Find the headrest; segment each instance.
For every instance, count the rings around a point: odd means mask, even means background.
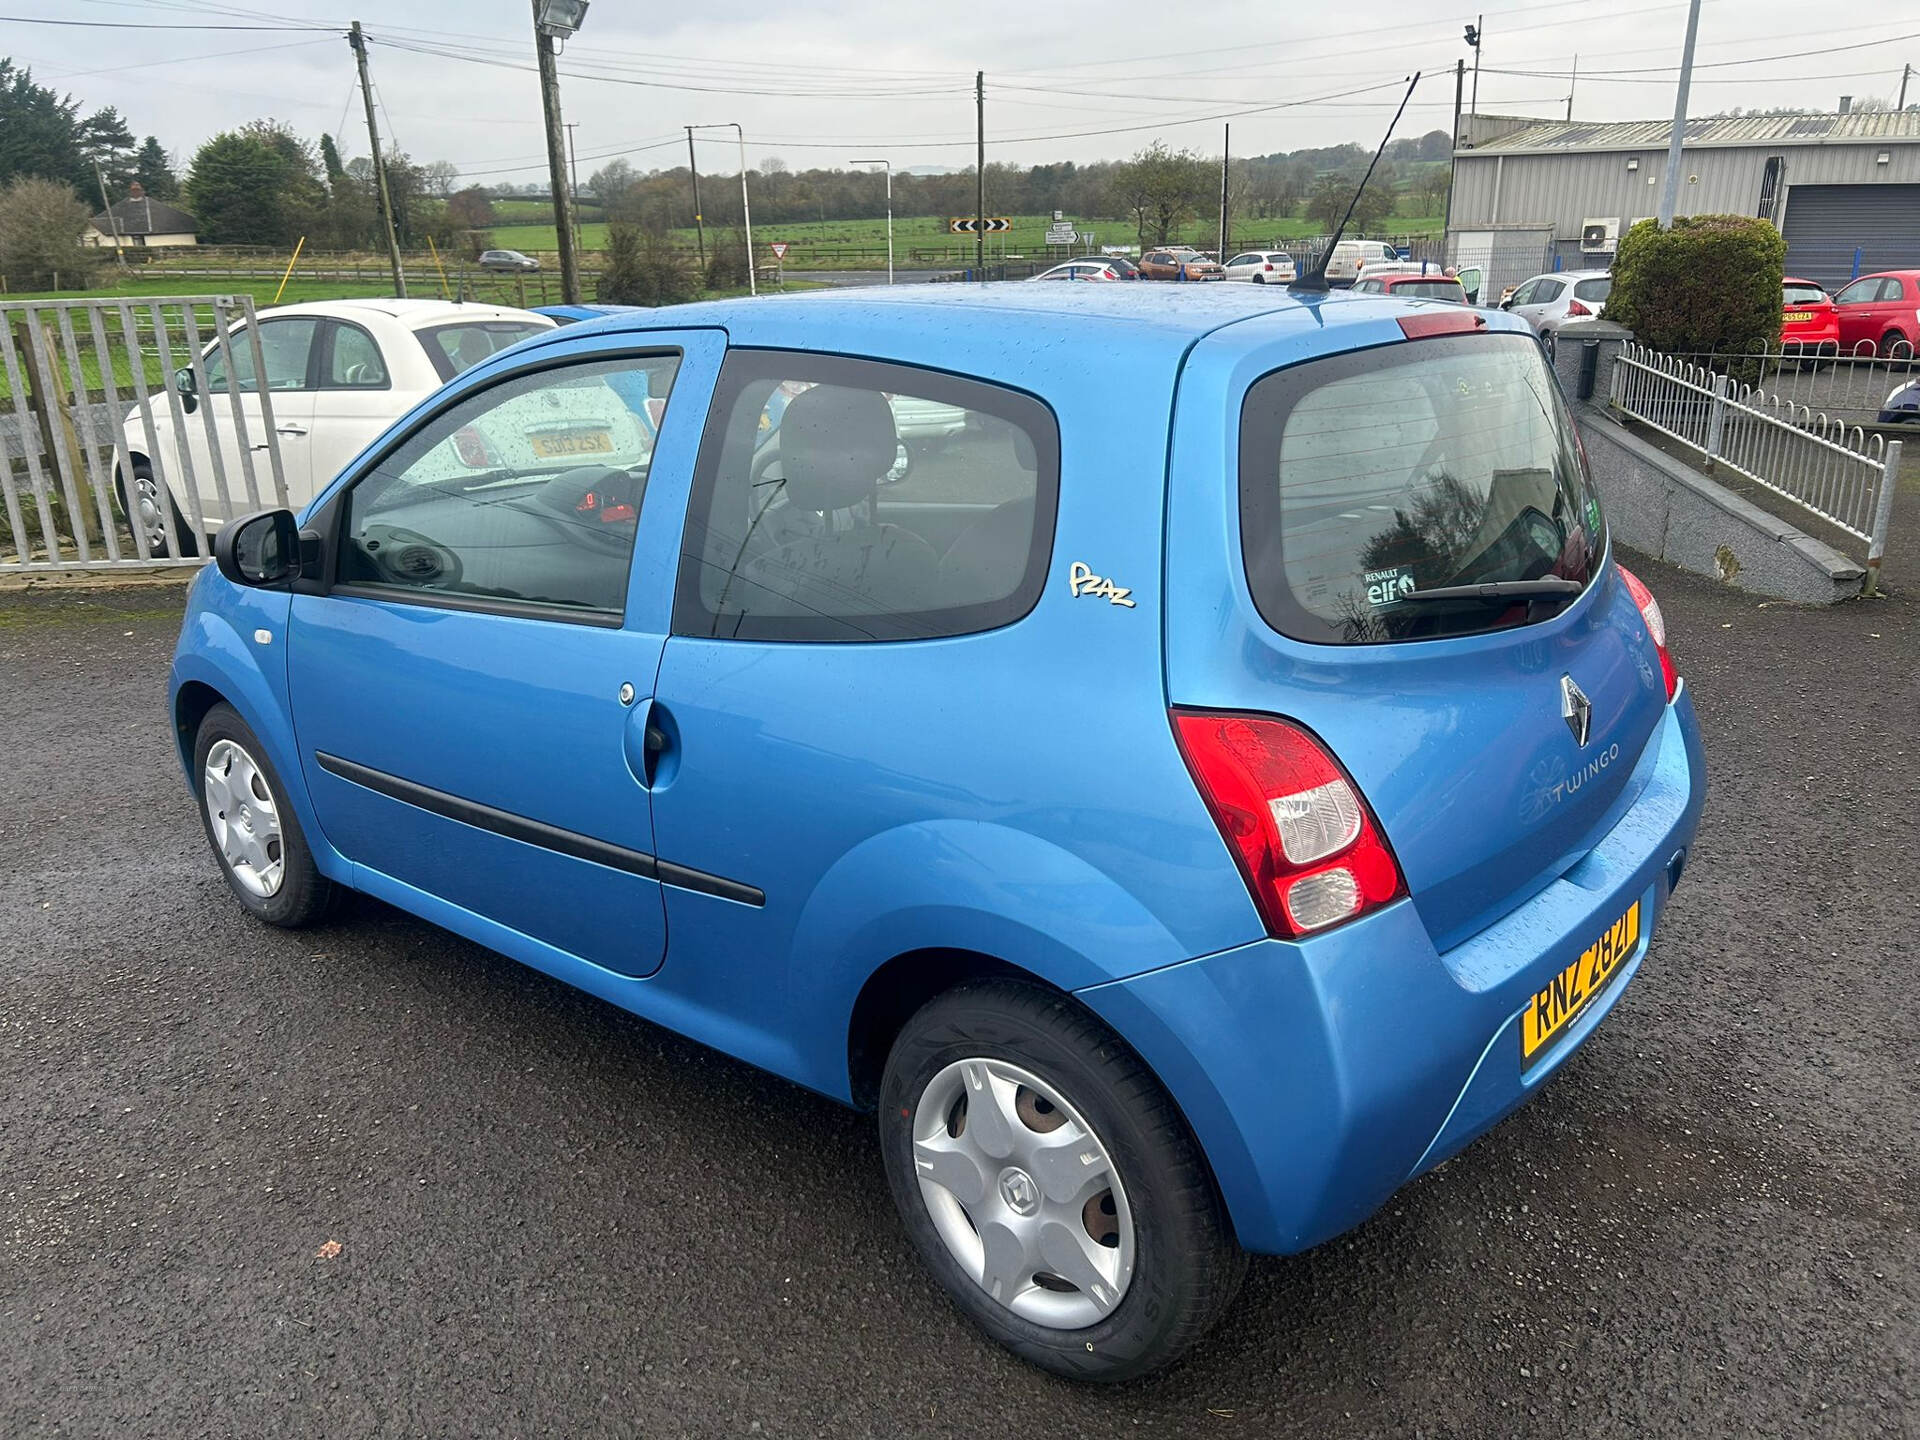
[[[806,509],[823,511],[847,508],[866,499],[897,461],[898,441],[893,412],[885,396],[878,392],[822,384],[802,392],[789,403],[780,421],[780,455],[789,501]]]

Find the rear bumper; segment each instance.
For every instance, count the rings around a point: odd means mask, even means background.
[[[1640,795],[1602,840],[1563,876],[1502,920],[1445,953],[1436,952],[1412,904],[1403,902],[1318,939],[1297,943],[1266,940],[1078,993],[1135,1047],[1173,1093],[1209,1157],[1244,1247],[1257,1252],[1286,1253],[1310,1247],[1359,1223],[1409,1180],[1454,1154],[1525,1102],[1602,1020],[1637,974],[1697,829],[1707,784],[1690,694],[1682,688],[1640,761]],[[1520,1021],[1534,996],[1638,901],[1640,939],[1606,989],[1523,1072]]]

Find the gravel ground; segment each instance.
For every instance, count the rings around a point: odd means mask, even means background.
[[[1920,606],[1900,597],[1815,612],[1765,604],[1647,563],[1703,720],[1714,789],[1695,857],[1639,980],[1536,1103],[1347,1236],[1303,1257],[1261,1261],[1219,1333],[1186,1364],[1119,1391],[1080,1389],[1028,1370],[976,1336],[920,1275],[887,1202],[868,1122],[375,903],[354,901],[324,929],[290,936],[253,925],[226,897],[171,756],[160,703],[180,603],[174,589],[0,597],[0,1123],[0,1434],[24,1435],[949,1435],[1920,1436],[1920,1065],[1915,1065]]]

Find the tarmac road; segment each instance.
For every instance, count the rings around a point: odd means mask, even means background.
[[[290,936],[253,925],[226,896],[181,783],[160,710],[179,597],[170,589],[0,599],[0,1434],[25,1435],[897,1435],[1910,1436],[1920,1434],[1920,1001],[1916,1001],[1920,607],[1902,598],[1812,612],[1769,606],[1646,563],[1703,717],[1713,788],[1701,841],[1646,967],[1604,1025],[1534,1104],[1347,1237],[1302,1257],[1261,1261],[1221,1331],[1188,1363],[1127,1389],[1081,1389],[1028,1370],[975,1335],[921,1276],[890,1210],[867,1119],[745,1068],[371,901],[353,902],[324,929]]]

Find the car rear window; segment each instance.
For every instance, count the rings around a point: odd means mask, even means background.
[[[1410,341],[1311,361],[1267,375],[1248,388],[1241,415],[1240,495],[1245,568],[1254,600],[1266,622],[1285,635],[1312,642],[1356,644],[1443,637],[1504,628],[1556,614],[1564,597],[1501,604],[1472,600],[1412,601],[1409,591],[1552,576],[1588,582],[1604,548],[1604,525],[1562,399],[1537,343],[1519,335],[1478,335]]]
[[[1788,283],[1783,286],[1783,300],[1787,306],[1815,304],[1825,302],[1828,298],[1826,292],[1817,285]]]
[[[1610,276],[1580,280],[1574,284],[1574,297],[1581,300],[1604,302],[1610,295],[1612,281]]]
[[[1418,280],[1393,285],[1392,292],[1395,296],[1406,298],[1422,298],[1442,300],[1465,304],[1466,296],[1463,288],[1455,279],[1441,280]]]
[[[463,321],[427,328],[415,332],[442,381],[449,380],[501,350],[552,327],[536,321]]]

